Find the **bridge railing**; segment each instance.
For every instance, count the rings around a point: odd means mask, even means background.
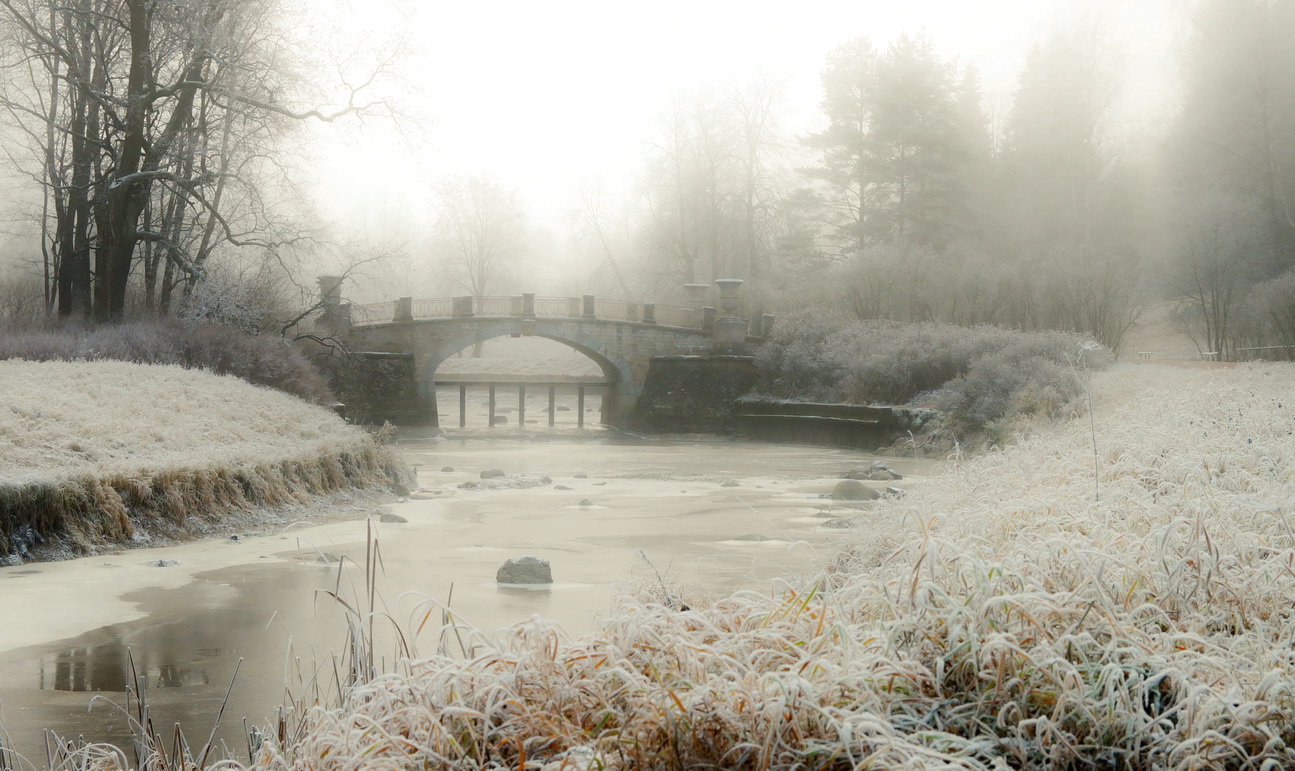
[[[361,305],[351,305],[351,324],[356,325],[364,325],[390,323],[396,319],[396,302],[384,302]]]
[[[689,329],[703,329],[705,320],[703,311],[691,308],[598,298],[588,295],[580,297],[537,297],[519,295],[505,296],[427,298],[351,306],[351,323],[360,326],[391,323],[407,319],[431,319],[474,316],[497,317],[574,318],[591,318],[652,324]],[[402,303],[407,307],[409,316],[401,319]]]
[[[438,298],[415,299],[412,303],[412,315],[414,319],[437,318],[444,318],[451,317],[454,313],[454,298],[450,297]]]

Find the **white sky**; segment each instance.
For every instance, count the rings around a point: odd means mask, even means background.
[[[737,83],[758,70],[787,78],[785,128],[798,135],[813,129],[818,118],[819,76],[829,50],[844,41],[866,34],[880,46],[902,32],[927,33],[941,53],[979,68],[991,109],[1004,114],[1027,51],[1051,30],[1096,12],[1109,16],[1112,42],[1121,48],[1131,96],[1121,111],[1133,124],[1147,125],[1147,113],[1164,105],[1163,84],[1172,70],[1165,19],[1183,0],[750,0],[553,0],[549,2],[393,0],[406,12],[416,54],[405,64],[419,91],[409,96],[426,119],[411,130],[426,144],[412,148],[373,125],[321,151],[321,198],[327,210],[343,219],[359,209],[380,210],[387,219],[422,218],[427,179],[438,174],[490,171],[522,190],[530,221],[562,231],[573,190],[584,180],[599,178],[613,192],[629,186],[660,112],[673,94],[700,85]]]

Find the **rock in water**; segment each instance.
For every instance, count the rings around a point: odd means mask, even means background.
[[[480,472],[480,478],[484,479],[488,479],[502,477],[504,476],[504,472],[499,469],[491,469]]]
[[[445,466],[441,468],[441,472],[446,473],[450,473],[455,471],[454,467],[450,466]]]
[[[588,475],[584,473],[577,473],[573,475],[573,478],[582,479],[588,478]]]
[[[144,563],[148,566],[153,567],[171,567],[179,564],[179,560],[165,559],[160,559]]]
[[[838,482],[831,494],[832,500],[862,501],[875,500],[881,496],[878,492],[857,480],[849,479]]]
[[[408,523],[408,520],[402,516],[389,512],[382,512],[379,518],[380,522],[385,523]]]
[[[517,559],[509,559],[498,569],[496,579],[498,583],[525,584],[544,584],[553,582],[549,560],[528,556]]]
[[[740,484],[738,482],[730,480],[723,483],[719,486],[726,488],[740,487]]]
[[[760,534],[745,534],[732,539],[738,541],[761,542],[771,540],[770,538]]]
[[[586,498],[581,500],[578,505],[582,507],[589,507],[594,505],[592,501]]]
[[[568,486],[559,484],[554,486],[554,490],[569,491],[574,489]]]

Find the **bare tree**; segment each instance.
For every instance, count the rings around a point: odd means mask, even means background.
[[[510,260],[519,255],[522,212],[518,192],[488,173],[470,176],[454,176],[441,181],[434,187],[440,213],[436,221],[437,247],[461,287],[475,297],[484,297],[497,284]]]
[[[9,158],[42,188],[41,225],[47,302],[63,316],[89,314],[99,321],[120,318],[126,311],[132,271],[141,266],[144,304],[167,309],[175,286],[192,291],[209,257],[223,247],[277,248],[301,238],[298,229],[283,229],[263,195],[263,171],[276,165],[266,151],[293,126],[307,119],[327,121],[376,107],[363,98],[388,63],[379,59],[358,82],[345,81],[331,96],[312,91],[321,80],[301,77],[283,57],[292,47],[292,18],[281,5],[250,0],[69,0],[0,0],[0,34],[4,45],[1,102],[22,149]],[[309,99],[335,104],[329,108],[293,106]]]

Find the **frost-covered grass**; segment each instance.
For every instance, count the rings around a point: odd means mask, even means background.
[[[412,656],[394,673],[361,677],[336,708],[308,707],[285,725],[284,741],[264,740],[253,765],[263,768],[600,768],[623,769],[712,768],[1283,768],[1295,765],[1295,443],[1295,365],[1262,365],[1207,371],[1130,367],[1095,376],[1096,460],[1088,421],[1041,427],[1008,449],[954,462],[951,471],[872,511],[820,577],[767,595],[740,593],[704,608],[687,610],[624,599],[596,632],[573,640],[539,620],[488,638],[443,626],[438,640],[466,639],[466,656]],[[414,614],[409,628],[435,627],[440,610],[430,605]]]
[[[77,362],[35,362],[8,359],[0,364],[0,557],[52,538],[80,546],[126,540],[140,524],[179,530],[190,517],[217,517],[225,508],[280,504],[345,487],[386,483],[394,467],[391,456],[362,431],[347,425],[329,410],[276,390],[253,386],[236,378],[173,366],[144,365],[113,361]]]

